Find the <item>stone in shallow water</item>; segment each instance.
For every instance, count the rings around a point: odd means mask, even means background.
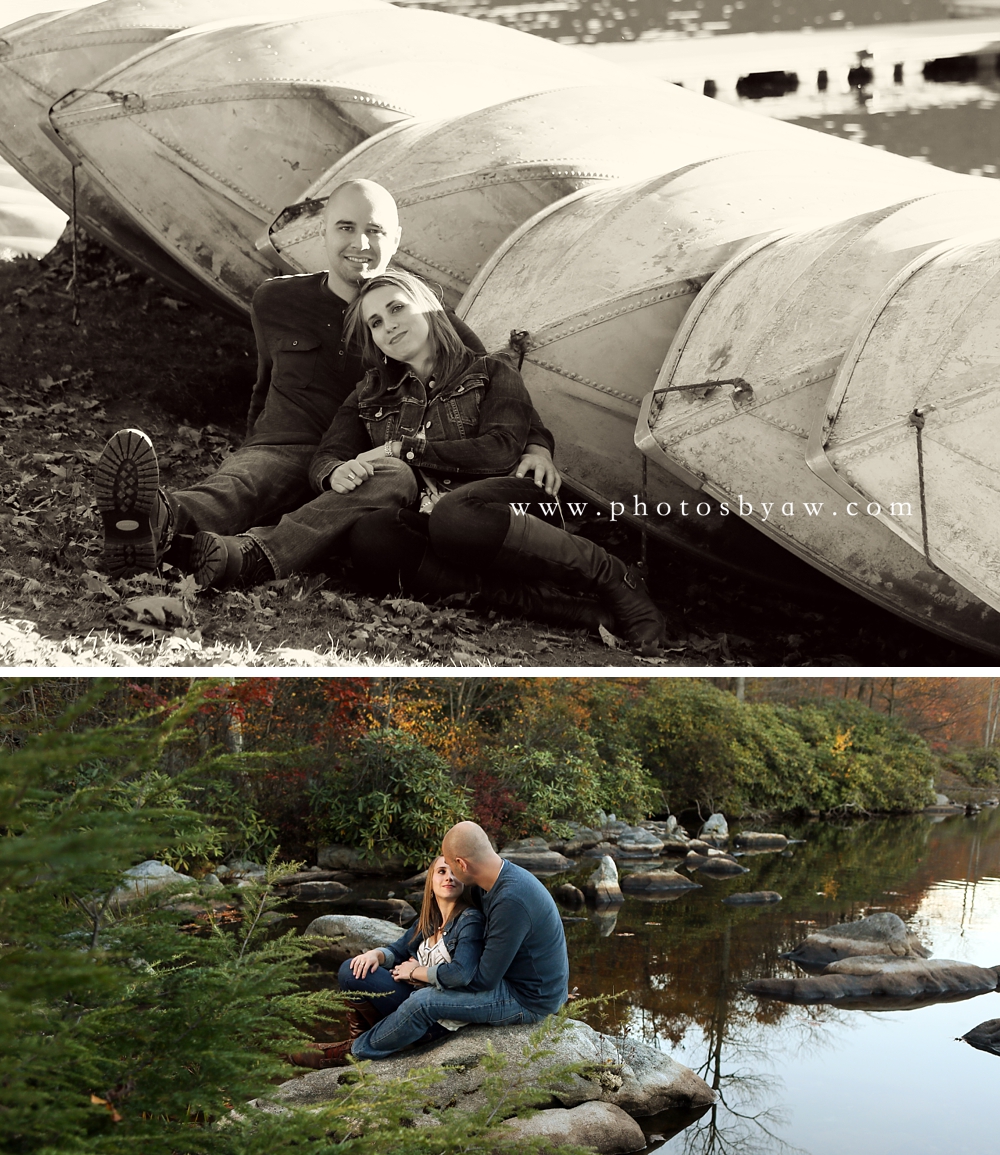
[[[545,1068],[578,1061],[587,1064],[587,1075],[575,1075],[552,1094],[552,1106],[573,1107],[591,1100],[612,1103],[633,1116],[644,1116],[675,1108],[699,1107],[714,1102],[714,1091],[697,1075],[662,1052],[632,1040],[602,1035],[580,1021],[569,1020],[565,1030],[545,1048],[553,1053],[535,1061],[523,1077],[530,1083],[537,1083]],[[470,1025],[448,1038],[371,1063],[369,1070],[380,1080],[400,1079],[412,1068],[435,1067],[445,1071],[445,1077],[428,1090],[428,1099],[434,1106],[476,1109],[487,1102],[481,1086],[488,1075],[481,1061],[488,1044],[514,1064],[523,1061],[523,1050],[536,1026],[495,1027]],[[350,1083],[351,1071],[339,1068],[313,1072],[278,1086],[274,1097],[282,1102],[306,1106],[324,1103],[342,1093],[342,1081]]]
[[[960,1038],[975,1048],[995,1054],[1000,1056],[1000,1019],[993,1019],[981,1023]]]
[[[622,882],[623,889],[628,892],[640,892],[644,893],[677,891],[701,888],[699,884],[671,869],[647,871],[637,871],[624,876]]]
[[[617,868],[614,859],[609,856],[603,856],[594,872],[589,876],[583,887],[584,893],[598,906],[620,905],[624,900],[620,886]]]
[[[359,900],[353,904],[368,915],[394,921],[401,926],[405,926],[417,919],[417,911],[405,899],[393,898],[385,899],[365,899]]]
[[[863,999],[908,999],[921,998],[942,999],[955,995],[983,993],[997,989],[1000,973],[997,968],[983,968],[973,964],[943,959],[901,958],[893,955],[873,956],[869,955],[846,958],[830,964],[820,974],[804,978],[755,980],[743,988],[756,995],[797,1003],[816,1003]]]
[[[783,899],[779,893],[772,891],[758,891],[756,892],[745,892],[728,895],[721,900],[725,905],[745,905],[777,903]]]
[[[892,955],[897,957],[926,958],[931,954],[906,927],[902,920],[892,912],[879,912],[860,920],[837,924],[811,934],[791,951],[781,955],[805,967],[823,967],[842,958],[866,955]]]
[[[786,848],[789,842],[785,835],[777,833],[749,832],[744,831],[734,836],[733,841],[734,845],[741,848],[759,850],[780,850]]]

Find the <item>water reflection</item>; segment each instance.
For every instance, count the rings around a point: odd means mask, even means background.
[[[710,34],[834,28],[945,19],[949,13],[945,0],[883,0],[874,8],[869,0],[762,0],[571,0],[523,0],[519,3],[495,3],[488,0],[421,0],[415,5],[483,18],[531,33],[569,43],[589,43],[636,40],[642,33],[663,32],[681,36]]]
[[[693,1155],[722,1152],[858,1152],[897,1149],[893,1128],[900,1112],[921,1113],[925,1097],[987,1100],[994,1090],[985,1053],[979,1065],[941,1050],[978,1023],[997,1014],[994,995],[906,1011],[888,1005],[877,1013],[827,1006],[795,1006],[754,999],[741,989],[752,978],[800,974],[794,965],[778,957],[815,928],[889,909],[903,917],[937,956],[993,966],[1000,958],[1000,814],[987,812],[974,819],[958,818],[934,825],[922,817],[872,821],[848,828],[815,823],[795,832],[808,838],[790,854],[746,856],[751,873],[733,880],[706,880],[705,888],[664,904],[627,900],[611,933],[585,922],[567,925],[574,980],[583,995],[620,992],[622,996],[592,1023],[601,1029],[631,1034],[659,1046],[700,1073],[720,1094],[719,1104],[659,1149]],[[984,1147],[988,1126],[980,1109],[956,1119],[951,1107],[913,1136],[914,1152],[946,1152],[963,1136]],[[735,890],[778,890],[784,901],[776,907],[726,907],[720,899]],[[816,1124],[831,1111],[824,1094],[848,1115],[831,1134]],[[859,1130],[853,1142],[843,1142],[844,1126]],[[853,1101],[873,1095],[880,1107]]]

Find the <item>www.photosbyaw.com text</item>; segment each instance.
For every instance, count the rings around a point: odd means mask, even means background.
[[[646,518],[729,516],[733,515],[745,518],[755,517],[764,522],[795,517],[816,518],[826,516],[845,516],[849,518],[868,516],[914,517],[910,502],[894,502],[886,507],[877,502],[853,501],[840,505],[828,502],[764,501],[749,503],[740,494],[736,502],[683,501],[673,504],[666,502],[655,503],[643,500],[639,495],[633,495],[630,505],[622,501],[612,501],[607,515],[602,508],[595,507],[596,516],[608,516],[611,522],[623,517]],[[543,502],[510,502],[514,515],[524,516],[534,513],[552,517],[559,513],[560,503],[554,500]],[[592,504],[585,501],[566,501],[562,506],[564,513],[571,517],[583,517]]]

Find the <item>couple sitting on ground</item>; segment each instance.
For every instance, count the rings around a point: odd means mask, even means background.
[[[566,1002],[569,970],[564,931],[555,903],[546,888],[529,872],[499,857],[481,827],[469,821],[450,828],[443,841],[442,854],[429,867],[419,921],[392,944],[360,954],[341,964],[339,985],[353,996],[348,1017],[351,1038],[331,1045],[319,1044],[290,1058],[297,1065],[318,1068],[346,1065],[348,1053],[359,1059],[383,1059],[411,1044],[435,1040],[470,1023],[501,1025],[535,1023],[557,1010]]]
[[[124,429],[111,438],[97,467],[97,503],[105,526],[104,566],[114,577],[152,570],[163,560],[192,571],[200,587],[250,587],[347,554],[361,588],[372,594],[400,593],[430,600],[458,596],[470,605],[571,626],[610,626],[646,653],[656,652],[665,628],[638,572],[590,541],[565,532],[556,499],[561,481],[551,457],[554,442],[535,411],[520,375],[505,355],[489,356],[474,333],[446,309],[421,279],[386,267],[401,240],[396,205],[388,191],[371,181],[350,180],[332,191],[324,212],[328,272],[271,279],[256,290],[251,309],[259,359],[245,442],[212,476],[184,490],[161,490],[153,443],[139,430]]]

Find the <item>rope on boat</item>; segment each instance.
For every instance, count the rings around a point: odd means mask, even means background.
[[[520,373],[525,356],[528,349],[528,341],[529,335],[528,331],[512,329],[509,336],[509,347],[518,354],[517,369]]]
[[[711,390],[724,385],[730,385],[734,386],[732,401],[738,406],[743,406],[753,402],[753,386],[740,376],[730,379],[714,380],[682,385],[676,385],[661,387],[653,390],[653,396],[677,391]]]
[[[71,287],[73,308],[72,315],[72,325],[80,325],[80,305],[78,281],[78,249],[77,226],[77,165],[71,165],[71,223],[72,259],[72,272]]]
[[[641,491],[642,507],[645,512],[647,499],[647,483],[648,459],[645,453],[642,453],[641,484]],[[644,573],[648,572],[647,559],[648,539],[644,521],[643,521],[641,531],[641,548],[640,561]]]
[[[922,437],[927,411],[915,408],[909,416],[909,420],[916,430],[916,441],[922,537],[924,557],[929,568],[940,573],[944,572],[931,560],[929,550],[929,537],[926,504],[925,479]]]

